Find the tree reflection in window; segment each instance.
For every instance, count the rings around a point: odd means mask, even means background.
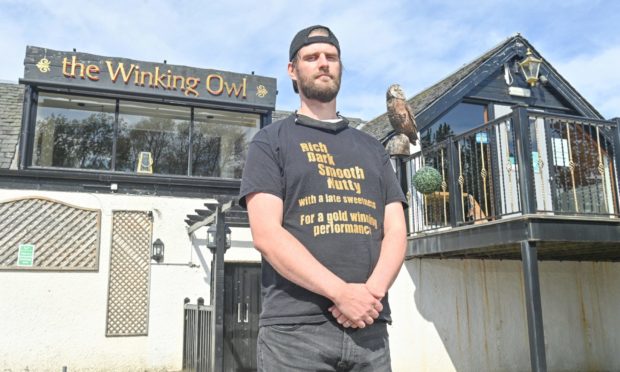
[[[128,172],[135,172],[137,167],[140,152],[150,152],[153,160],[153,173],[162,174],[186,174],[189,143],[189,128],[191,116],[190,108],[142,103],[126,102],[121,101],[119,107],[119,117],[116,164],[116,170]]]
[[[247,153],[248,143],[260,127],[260,114],[211,109],[194,108],[193,133],[189,134],[192,123],[192,107],[186,106],[138,102],[121,99],[106,99],[41,92],[38,101],[32,164],[36,166],[123,171],[131,173],[136,172],[141,152],[148,152],[153,163],[152,170],[154,174],[185,175],[204,177],[240,178]],[[191,161],[188,167],[190,140],[192,148]]]
[[[192,156],[192,174],[196,176],[208,176],[228,178],[240,178],[245,160],[249,142],[258,130],[259,124],[259,116],[255,114],[202,109],[195,109],[194,116],[194,126]]]
[[[111,166],[115,104],[114,100],[110,100],[82,97],[72,98],[55,94],[40,94],[38,105],[33,157],[33,165],[40,166],[50,166],[72,168],[109,170]]]

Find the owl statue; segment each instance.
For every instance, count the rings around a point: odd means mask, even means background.
[[[406,100],[405,94],[398,84],[393,84],[388,88],[386,96],[387,112],[390,123],[394,129],[396,134],[405,134],[411,144],[415,145],[418,139],[417,127],[412,109]]]

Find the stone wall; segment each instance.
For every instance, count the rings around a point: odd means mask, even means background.
[[[21,125],[24,88],[22,85],[0,82],[0,168],[17,168],[16,156],[19,140],[19,136]]]

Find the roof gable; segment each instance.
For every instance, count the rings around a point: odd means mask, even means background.
[[[514,64],[514,60],[522,60],[528,47],[543,60],[539,74],[547,76],[548,84],[541,89],[548,91],[576,112],[583,116],[592,118],[603,119],[599,112],[577,92],[536,50],[525,38],[518,34],[507,39],[482,55],[432,86],[419,93],[408,100],[415,114],[418,128],[422,129],[464,98],[475,94],[491,78],[503,69],[504,63]],[[384,113],[370,121],[360,129],[381,140],[389,136],[393,131],[386,113]],[[535,96],[530,101],[536,100]]]

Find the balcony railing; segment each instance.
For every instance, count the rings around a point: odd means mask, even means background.
[[[471,224],[479,224],[525,214],[592,216],[611,218],[620,218],[618,186],[619,182],[620,144],[618,121],[605,121],[538,112],[518,106],[511,113],[457,136],[452,136],[411,156],[406,162],[408,180],[422,165],[436,168],[443,178],[440,191],[425,195],[418,193],[409,180],[409,226],[411,234]]]

